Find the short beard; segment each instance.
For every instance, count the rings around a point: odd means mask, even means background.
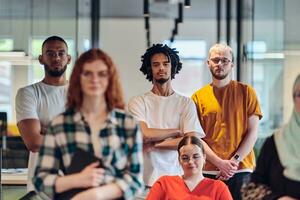
[[[222,80],[226,78],[228,75],[228,74],[221,75],[217,75],[212,71],[214,70],[210,70],[213,77],[218,80]]]
[[[45,70],[48,75],[52,77],[61,77],[64,73],[66,71],[67,65],[64,66],[63,69],[59,70],[51,70],[49,66],[45,64],[44,67]]]
[[[166,78],[162,78],[160,79],[155,79],[155,83],[156,82],[161,85],[162,85],[168,81],[169,79],[170,78],[164,79]]]

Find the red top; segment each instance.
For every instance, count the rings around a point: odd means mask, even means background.
[[[232,200],[232,197],[230,193],[228,188],[222,181],[205,178],[191,191],[189,189],[186,185],[183,179],[179,176],[163,176],[158,179],[152,187],[146,199],[147,200],[165,200],[169,199],[176,200]]]

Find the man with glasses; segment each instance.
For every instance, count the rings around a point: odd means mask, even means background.
[[[33,176],[36,165],[39,149],[43,139],[43,135],[46,133],[47,125],[53,117],[64,111],[65,107],[66,94],[67,90],[67,82],[65,73],[67,66],[70,62],[72,58],[68,54],[68,47],[66,42],[61,37],[55,36],[51,36],[44,41],[42,45],[42,53],[39,57],[40,64],[44,65],[45,75],[43,80],[37,83],[25,87],[18,90],[16,98],[16,111],[17,125],[23,140],[27,148],[30,152],[28,167],[28,175],[27,190],[30,191],[34,190],[31,180]]]
[[[259,120],[262,116],[259,104],[254,89],[248,85],[232,80],[231,73],[233,66],[233,53],[231,48],[225,44],[215,44],[210,48],[207,63],[212,75],[212,83],[207,85],[193,94],[192,98],[197,107],[199,120],[206,134],[203,140],[204,145],[207,156],[207,161],[203,172],[206,177],[224,180],[228,186],[234,199],[237,200],[241,199],[240,190],[242,184],[250,179],[250,174],[253,170],[255,165],[255,159],[253,149],[257,136]]]

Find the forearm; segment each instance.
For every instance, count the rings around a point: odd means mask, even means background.
[[[141,121],[140,124],[141,131],[143,135],[143,141],[147,143],[148,142],[159,142],[168,138],[176,137],[182,135],[182,132],[178,129],[172,128],[168,129],[156,128],[149,128],[147,124],[145,122]]]
[[[219,161],[220,163],[221,158],[219,158],[209,146],[204,140],[201,140],[203,145],[204,151],[206,155],[206,159],[213,164],[213,165],[218,166]]]
[[[247,132],[245,136],[239,146],[235,154],[238,154],[241,160],[242,160],[250,153],[253,148],[256,141],[257,137],[258,128],[259,120],[258,116],[254,115],[253,115],[248,118],[248,127]]]
[[[239,147],[235,153],[236,155],[237,153],[242,161],[252,150],[256,141],[257,137],[256,133],[247,133],[247,134],[243,140],[242,141]]]
[[[159,143],[155,144],[155,146],[154,147],[158,149],[173,150],[177,150],[178,144],[181,141],[182,137],[180,137],[178,138],[165,140]]]
[[[148,130],[143,132],[143,138],[144,142],[157,142],[170,138],[175,137],[179,134],[180,130],[176,129],[161,129],[149,128]]]
[[[80,180],[77,176],[77,174],[73,174],[71,175],[61,176],[57,177],[56,181],[55,182],[55,189],[56,193],[61,193],[65,191],[67,191],[71,189],[78,188],[82,187]]]
[[[42,128],[42,127],[39,120],[35,119],[27,119],[20,121],[17,125],[20,132],[22,138],[28,150],[34,152],[38,152],[41,145],[43,141]]]
[[[109,183],[111,184],[108,184],[95,188],[97,194],[97,200],[104,200],[113,199],[117,199],[123,196],[123,192],[118,184],[114,183]]]

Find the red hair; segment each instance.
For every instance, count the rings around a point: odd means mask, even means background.
[[[70,78],[68,92],[67,97],[67,101],[66,108],[74,108],[78,109],[82,106],[83,98],[83,93],[81,87],[80,78],[81,72],[82,74],[84,64],[92,62],[96,60],[101,60],[107,65],[109,74],[109,80],[107,89],[105,93],[105,97],[107,106],[107,110],[110,111],[115,108],[124,109],[125,105],[124,101],[123,92],[121,87],[120,80],[116,67],[112,61],[112,59],[106,53],[99,49],[92,49],[80,55],[80,56],[76,61]]]

